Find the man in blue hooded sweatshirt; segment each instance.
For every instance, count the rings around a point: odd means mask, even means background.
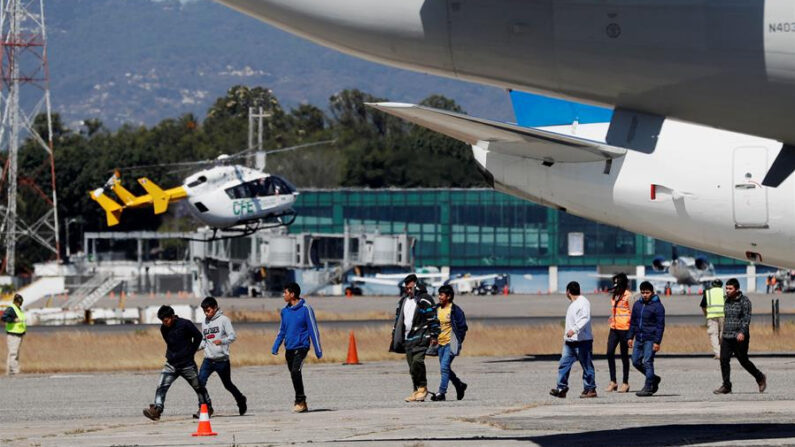
[[[310,347],[310,339],[314,348],[315,354],[318,359],[322,358],[322,350],[319,332],[313,310],[300,296],[300,286],[295,283],[290,283],[285,286],[283,296],[287,305],[282,309],[280,328],[272,349],[272,354],[277,356],[280,345],[284,343],[286,351],[285,356],[288,368],[290,372],[295,394],[294,412],[301,413],[308,411],[302,378],[301,369]]]
[[[628,345],[633,349],[632,358],[633,366],[646,376],[644,388],[635,394],[640,397],[648,397],[657,392],[661,378],[654,373],[654,354],[659,351],[665,327],[665,310],[659,298],[654,292],[653,286],[647,280],[640,284],[641,299],[635,302],[631,313],[630,328],[627,335]]]

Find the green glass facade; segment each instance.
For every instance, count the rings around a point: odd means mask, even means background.
[[[606,225],[596,223],[489,189],[341,189],[337,190],[302,190],[295,205],[298,215],[293,225],[289,227],[292,232],[342,233],[346,225],[386,234],[406,232],[416,238],[415,261],[418,266],[429,265],[459,267],[525,267],[554,265],[565,266],[590,266],[604,264],[629,265],[649,265],[656,256],[671,256],[671,247],[669,243]],[[568,256],[568,233],[584,233],[584,255]],[[746,263],[713,255],[709,258],[716,264],[729,265]],[[699,254],[682,247],[679,254]]]

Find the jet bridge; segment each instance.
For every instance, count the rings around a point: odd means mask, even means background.
[[[199,231],[190,243],[190,254],[194,271],[194,292],[199,296],[207,294],[234,296],[242,288],[247,288],[250,294],[267,294],[265,283],[277,290],[290,280],[288,271],[300,270],[304,272],[302,281],[305,293],[311,294],[330,284],[339,284],[349,270],[355,266],[412,268],[414,259],[412,249],[416,239],[405,234],[386,235],[370,232],[347,229],[342,233],[303,233],[289,234],[284,229],[258,232],[244,237],[212,240],[212,230]]]

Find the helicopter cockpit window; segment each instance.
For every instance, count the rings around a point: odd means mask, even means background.
[[[195,180],[187,184],[188,187],[195,187],[200,185],[206,182],[207,181],[207,177],[202,175]]]
[[[271,195],[269,192],[272,186],[271,185],[270,178],[261,178],[248,183],[255,197],[260,197],[264,196]]]
[[[237,185],[233,187],[227,188],[225,191],[231,199],[241,199],[253,197],[252,191],[247,183],[242,183],[244,184]]]
[[[290,183],[279,177],[273,176],[268,179],[272,181],[274,193],[275,195],[284,194],[292,194],[295,189]]]

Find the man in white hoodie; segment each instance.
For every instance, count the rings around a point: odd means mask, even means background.
[[[241,416],[247,412],[247,399],[231,381],[231,367],[229,359],[229,345],[236,340],[236,335],[230,319],[222,314],[216,299],[212,297],[207,297],[202,301],[201,305],[206,317],[202,322],[202,330],[203,338],[200,349],[204,348],[204,358],[199,373],[199,382],[204,388],[209,377],[213,372],[217,372],[225,389],[234,396]],[[198,418],[200,414],[196,413],[193,417]],[[207,406],[212,408],[211,404]]]
[[[580,284],[572,280],[566,287],[566,295],[570,302],[566,315],[563,350],[559,365],[558,380],[557,387],[550,390],[550,395],[561,398],[565,398],[569,388],[568,383],[569,373],[575,361],[579,361],[583,370],[583,391],[579,398],[597,398],[594,367],[592,361],[593,337],[591,327],[591,319],[590,304],[588,300],[580,294]]]

